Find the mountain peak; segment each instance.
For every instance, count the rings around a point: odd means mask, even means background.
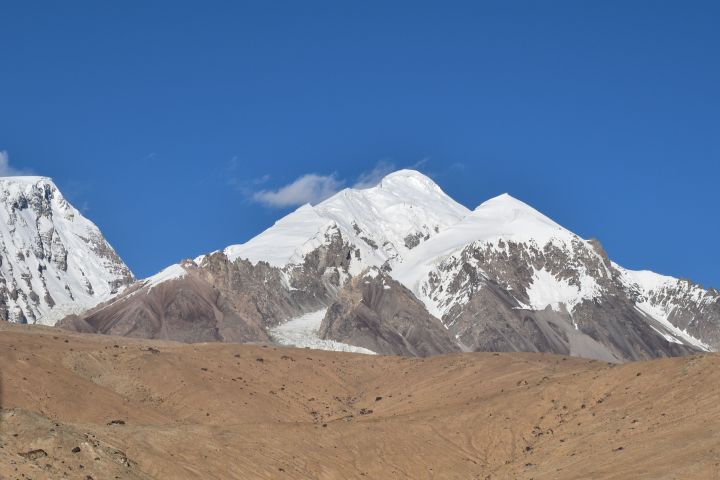
[[[449,226],[458,222],[471,212],[448,196],[429,177],[415,170],[403,169],[385,176],[374,188],[347,188],[314,206],[306,205],[276,222],[273,226],[245,243],[226,247],[225,252],[229,259],[246,258],[252,262],[265,261],[274,266],[283,267],[326,241],[327,228],[332,227],[341,231],[345,241],[353,243],[357,249],[357,261],[365,266],[379,266],[389,262],[400,262],[404,254]]]
[[[382,180],[388,180],[394,178],[413,178],[429,180],[431,181],[428,176],[416,170],[412,169],[401,169],[390,173],[385,176]]]
[[[470,215],[474,222],[479,222],[489,229],[520,234],[539,234],[542,230],[549,233],[559,230],[565,230],[564,228],[548,217],[531,206],[507,193],[503,193],[480,204]]]
[[[511,208],[528,208],[533,209],[529,205],[514,197],[508,193],[504,193],[494,197],[493,197],[480,204],[476,209],[484,208],[489,206],[493,206]]]
[[[0,302],[5,307],[0,310],[0,320],[19,322],[52,324],[64,316],[89,307],[111,296],[132,280],[132,274],[105,239],[97,227],[64,199],[60,191],[50,178],[37,176],[0,177],[0,255],[3,260],[0,264],[0,278],[5,288],[0,293]]]
[[[418,171],[410,169],[401,169],[385,176],[376,187],[383,189],[406,188],[408,187],[421,190],[440,190],[439,186],[429,177]]]
[[[0,183],[8,185],[21,185],[25,186],[34,185],[42,183],[51,185],[53,187],[57,188],[53,181],[50,177],[42,176],[2,176],[0,179]]]

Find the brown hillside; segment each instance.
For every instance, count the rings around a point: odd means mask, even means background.
[[[706,355],[618,365],[542,354],[455,354],[422,359],[411,359],[220,343],[190,345],[71,333],[48,328],[28,327],[0,323],[1,416],[0,421],[0,479],[286,479],[435,479],[720,478],[720,355]]]

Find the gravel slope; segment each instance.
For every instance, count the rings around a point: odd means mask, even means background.
[[[0,324],[0,369],[2,385],[0,427],[0,478],[163,479],[219,478],[366,479],[434,479],[716,478],[720,473],[720,356],[714,354],[664,359],[620,365],[544,354],[482,353],[441,355],[425,359],[367,355],[254,345],[220,344],[185,344],[63,332],[47,328]]]

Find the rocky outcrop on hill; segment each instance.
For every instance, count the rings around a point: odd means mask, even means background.
[[[391,354],[413,356],[425,356],[458,351],[460,349],[439,320],[428,313],[424,305],[406,288],[386,274],[376,269],[371,269],[349,281],[333,303],[328,309],[319,330],[319,336],[324,339],[334,340],[360,347],[382,354]]]

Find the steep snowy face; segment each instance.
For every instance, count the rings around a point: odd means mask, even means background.
[[[354,249],[351,261],[351,272],[357,273],[367,266],[384,266],[389,269],[402,262],[409,253],[470,213],[468,209],[451,199],[430,179],[421,173],[410,170],[402,170],[388,175],[375,187],[364,189],[346,189],[315,206],[306,205],[280,220],[272,227],[244,244],[227,247],[225,252],[230,259],[246,258],[253,262],[265,261],[276,267],[302,263],[306,255],[316,250],[337,234]]]
[[[366,257],[372,258],[371,264],[386,264],[390,267],[400,263],[416,248],[437,235],[449,226],[455,224],[470,213],[468,209],[451,199],[432,180],[416,171],[402,170],[386,176],[376,187],[365,189],[346,189],[315,207],[316,211],[322,216],[333,220],[351,238],[351,242],[362,247],[367,252]]]
[[[649,271],[634,271],[625,269],[616,264],[612,264],[620,274],[620,279],[627,293],[635,302],[637,308],[671,332],[672,336],[682,339],[704,350],[720,350],[720,292],[713,289],[707,290],[690,281],[662,275]]]
[[[475,242],[495,243],[499,240],[511,241],[517,243],[527,243],[544,244],[552,240],[571,241],[576,236],[533,208],[507,194],[503,194],[483,203],[458,222],[435,237],[431,242],[427,242],[410,255],[397,275],[402,276],[413,275],[415,269],[424,264],[435,262]]]
[[[97,227],[67,202],[50,179],[42,177],[2,177],[0,181],[0,319],[14,322],[52,324],[69,314],[82,311],[110,297],[133,280],[132,274],[105,239]]]
[[[441,318],[454,306],[466,303],[475,292],[491,281],[511,292],[521,306],[535,310],[542,310],[549,306],[556,309],[562,304],[572,306],[586,299],[593,299],[602,290],[597,278],[608,279],[610,274],[600,255],[593,246],[531,207],[506,193],[483,203],[461,221],[451,226],[410,254],[404,263],[394,272],[394,276],[411,289],[424,301],[432,313]]]
[[[322,217],[315,211],[311,205],[307,204],[279,220],[271,227],[245,243],[227,247],[224,252],[231,261],[241,258],[249,260],[254,263],[264,261],[275,267],[283,267],[302,254],[304,245],[319,237],[333,224],[330,220]]]

